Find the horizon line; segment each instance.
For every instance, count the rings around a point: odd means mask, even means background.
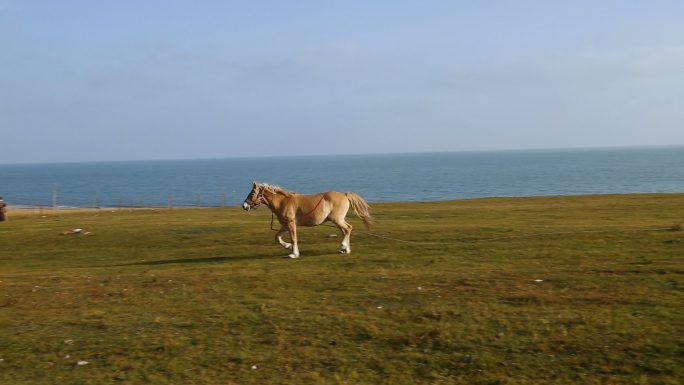
[[[369,153],[326,154],[290,155],[273,155],[212,157],[204,158],[171,158],[137,159],[87,160],[61,161],[49,162],[44,161],[9,163],[0,163],[0,166],[7,166],[34,165],[92,163],[116,163],[139,162],[193,161],[212,160],[227,160],[281,158],[331,157],[362,156],[405,155],[436,154],[471,153],[516,152],[555,151],[590,150],[632,149],[647,148],[669,148],[684,147],[684,144],[667,144],[665,145],[626,145],[604,146],[568,147],[533,148],[519,149],[499,149],[477,150],[430,151],[389,152]]]

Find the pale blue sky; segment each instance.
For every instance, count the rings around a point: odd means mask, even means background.
[[[0,0],[0,163],[167,159],[556,148],[684,144],[684,1],[333,1],[123,1],[113,2]]]

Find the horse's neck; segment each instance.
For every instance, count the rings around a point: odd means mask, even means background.
[[[283,204],[287,197],[283,194],[270,192],[264,192],[264,196],[265,196],[267,201],[267,205],[273,212],[277,212],[281,210]]]

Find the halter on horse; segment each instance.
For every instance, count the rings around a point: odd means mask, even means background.
[[[258,191],[256,197],[252,198],[250,203],[250,196],[252,196],[254,192],[254,190],[253,189],[245,200],[243,204],[243,209],[247,211],[250,211],[251,209],[255,209],[255,210],[261,205],[263,197],[264,189],[263,187],[259,186]]]
[[[254,182],[253,187],[242,205],[245,210],[257,209],[261,204],[266,205],[277,218],[281,226],[276,235],[276,241],[286,248],[293,251],[287,257],[298,258],[300,254],[298,248],[296,226],[316,226],[326,222],[331,221],[337,225],[344,235],[341,246],[340,253],[351,253],[350,238],[353,226],[345,221],[345,217],[350,207],[354,210],[357,215],[362,219],[366,228],[370,229],[373,219],[368,212],[369,206],[361,197],[354,193],[349,192],[345,194],[334,191],[309,195],[304,195],[293,192],[286,191],[279,187],[263,183],[259,184]],[[292,243],[284,242],[282,238],[285,232],[289,232]]]

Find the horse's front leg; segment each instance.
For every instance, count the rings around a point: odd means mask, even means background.
[[[296,222],[293,220],[288,222],[288,228],[292,243],[292,253],[287,256],[290,258],[298,258],[300,254],[298,248],[297,236],[296,231]]]
[[[280,230],[277,232],[275,237],[277,242],[287,249],[292,249],[292,244],[290,243],[285,242],[282,238],[283,235],[287,232],[288,232],[288,227],[286,226],[282,226]]]

